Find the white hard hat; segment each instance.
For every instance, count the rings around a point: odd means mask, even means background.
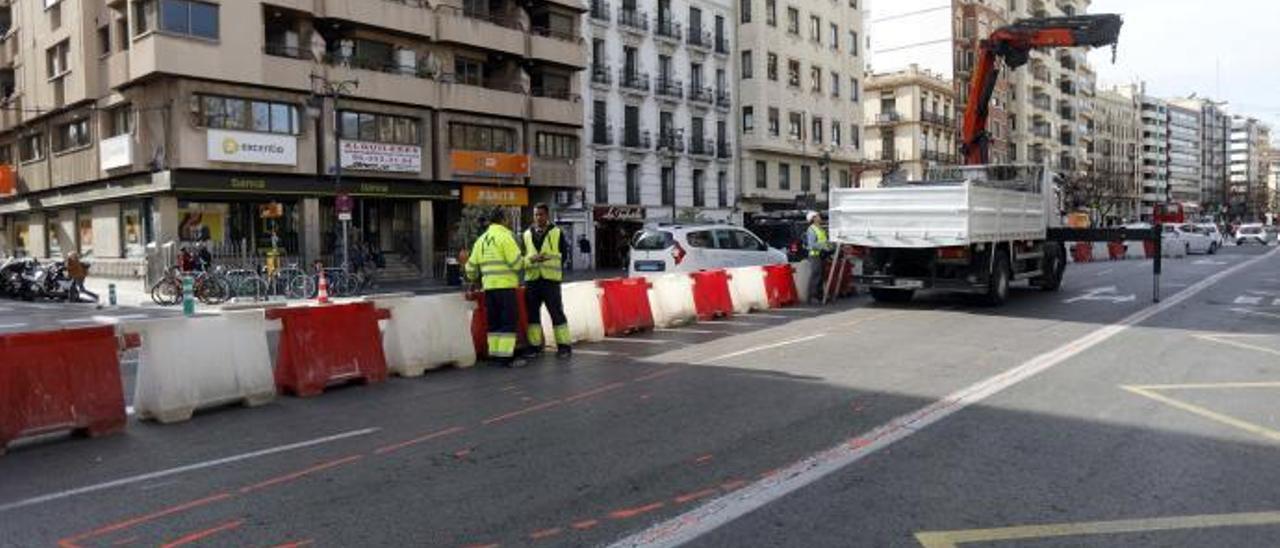
[[[809,211],[806,215],[806,219],[808,222],[812,222],[815,218],[819,218],[820,216],[819,212],[813,211]]]

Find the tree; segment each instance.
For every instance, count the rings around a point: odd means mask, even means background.
[[[1091,169],[1081,174],[1064,176],[1062,190],[1065,205],[1068,210],[1088,210],[1095,224],[1102,224],[1106,221],[1120,217],[1134,200],[1133,192],[1135,183],[1131,174],[1110,172],[1100,172]]]

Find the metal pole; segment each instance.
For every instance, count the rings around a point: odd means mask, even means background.
[[[342,172],[340,142],[341,137],[340,124],[339,102],[341,91],[341,82],[333,87],[334,135],[335,189],[335,207],[337,198],[341,193],[341,184]],[[348,274],[349,250],[349,241],[348,232],[349,220],[343,218],[341,222],[342,230],[342,258],[341,267],[344,274]]]
[[[1154,230],[1155,246],[1155,256],[1153,266],[1153,302],[1159,303],[1161,299],[1160,290],[1160,280],[1162,272],[1163,240],[1163,229],[1161,224],[1155,224]]]

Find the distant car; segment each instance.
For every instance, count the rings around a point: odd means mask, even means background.
[[[1213,242],[1212,236],[1204,229],[1192,224],[1184,224],[1180,225],[1163,225],[1166,235],[1172,233],[1177,235],[1177,245],[1181,245],[1185,254],[1199,253],[1214,254],[1217,250],[1217,244]]]
[[[1255,244],[1259,244],[1266,246],[1275,241],[1276,237],[1275,233],[1268,230],[1262,224],[1243,224],[1237,230],[1235,236],[1236,245]]]
[[[792,211],[758,215],[751,219],[747,224],[746,228],[763,240],[769,246],[786,252],[789,260],[793,262],[803,261],[809,255],[805,245],[805,239],[809,224],[805,218],[805,211]]]
[[[1225,244],[1226,239],[1222,231],[1218,225],[1214,223],[1198,223],[1197,227],[1204,230],[1210,237],[1212,241],[1216,244],[1216,249],[1221,249]]]
[[[693,272],[706,269],[727,268],[787,263],[787,255],[781,251],[770,247],[749,231],[740,227],[725,225],[673,225],[647,228],[636,234],[631,245],[629,272],[630,276],[638,276],[677,272]]]

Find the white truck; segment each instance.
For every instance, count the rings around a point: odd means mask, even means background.
[[[1051,229],[1061,225],[1060,201],[1052,173],[1041,166],[963,166],[939,168],[929,172],[924,181],[887,183],[877,188],[835,189],[831,190],[829,220],[831,241],[852,247],[852,254],[862,259],[862,268],[854,281],[869,288],[874,300],[886,302],[908,302],[921,289],[950,290],[978,294],[987,305],[1001,305],[1008,297],[1010,284],[1023,280],[1048,292],[1059,289],[1067,261],[1065,243],[1051,239]]]

